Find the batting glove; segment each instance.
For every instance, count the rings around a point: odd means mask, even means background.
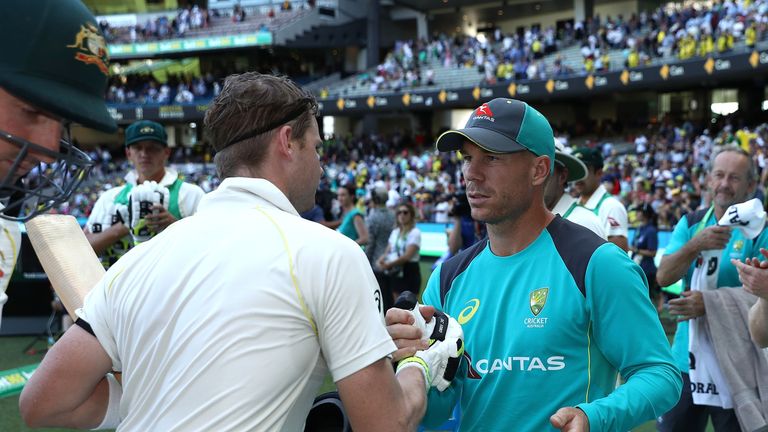
[[[459,323],[453,318],[441,311],[436,310],[432,319],[428,324],[420,313],[420,305],[411,292],[397,299],[395,306],[410,311],[414,317],[416,326],[422,330],[423,338],[429,342],[429,349],[421,351],[417,351],[415,355],[401,360],[397,367],[397,373],[409,367],[419,367],[423,372],[427,389],[431,386],[436,387],[439,391],[443,391],[449,387],[458,369],[464,350],[463,331]]]
[[[120,203],[113,203],[113,212],[112,225],[117,223],[121,223],[127,227],[130,227],[130,222],[129,205],[124,204]]]
[[[130,199],[129,206],[130,228],[134,243],[137,244],[148,240],[156,234],[147,224],[145,217],[152,212],[152,208],[155,204],[159,204],[167,209],[169,200],[169,190],[165,187],[153,181],[145,181],[144,183],[133,188]]]

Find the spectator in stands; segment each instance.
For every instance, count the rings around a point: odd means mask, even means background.
[[[757,301],[750,310],[749,315],[749,327],[752,338],[757,345],[763,348],[768,348],[768,250],[761,248],[760,253],[766,260],[761,261],[757,258],[747,259],[742,262],[738,260],[732,259],[732,264],[737,268],[740,280],[743,284],[744,289],[758,297]]]
[[[650,204],[644,203],[637,213],[638,224],[639,226],[634,236],[630,250],[633,259],[643,270],[646,276],[649,288],[649,296],[656,306],[658,312],[661,312],[663,301],[660,288],[656,279],[657,267],[654,261],[658,250],[658,232],[655,212]]]
[[[416,226],[416,211],[411,203],[403,203],[398,206],[396,212],[397,221],[396,226],[391,232],[386,249],[377,261],[378,267],[382,269],[388,277],[389,288],[395,300],[402,292],[409,291],[418,296],[421,289],[421,273],[419,265],[421,240],[421,232]]]
[[[381,268],[378,263],[378,258],[385,255],[390,236],[396,223],[396,215],[386,205],[388,197],[388,192],[386,188],[380,186],[374,188],[371,192],[371,208],[366,218],[367,229],[369,236],[369,241],[365,248],[365,252],[371,265],[382,292],[384,312],[391,307],[393,297],[387,275],[384,274],[385,269]]]
[[[353,185],[349,183],[338,188],[337,194],[337,198],[341,207],[341,213],[339,218],[337,231],[347,236],[362,246],[367,244],[369,240],[368,230],[365,224],[365,218],[363,214],[356,206],[356,189]]]

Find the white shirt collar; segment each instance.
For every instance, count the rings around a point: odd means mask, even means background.
[[[260,205],[273,207],[288,213],[298,216],[300,215],[283,192],[279,188],[269,181],[264,179],[241,177],[231,177],[225,179],[216,190],[205,195],[198,206],[198,212],[207,211],[211,208],[219,208],[223,206],[227,209],[252,207]]]
[[[564,216],[567,211],[576,200],[567,193],[564,193],[559,200],[552,210],[552,212]]]
[[[600,183],[594,192],[584,205],[586,207],[589,209],[593,209],[597,206],[601,199],[604,194],[608,193],[604,186]]]

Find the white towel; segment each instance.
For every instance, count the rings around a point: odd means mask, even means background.
[[[733,408],[733,402],[723,374],[718,364],[709,334],[705,316],[689,320],[689,347],[691,363],[689,374],[692,386],[692,393],[694,404],[716,406],[728,409]],[[734,226],[741,230],[745,238],[752,239],[758,236],[765,225],[766,215],[761,202],[757,198],[746,202],[730,206],[717,224],[723,226]],[[717,278],[723,250],[706,250],[701,253],[697,259],[691,282],[691,290],[705,291],[717,289]]]

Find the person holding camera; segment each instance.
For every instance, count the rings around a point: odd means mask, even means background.
[[[404,203],[397,206],[396,217],[396,226],[390,235],[387,247],[377,261],[378,266],[382,269],[387,276],[389,288],[395,299],[404,291],[409,291],[418,296],[421,288],[421,277],[419,265],[421,237],[421,232],[415,225],[416,212],[414,206],[409,203]]]

